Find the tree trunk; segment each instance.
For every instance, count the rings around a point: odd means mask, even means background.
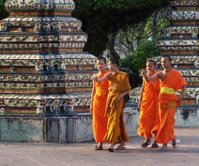
[[[118,32],[113,32],[109,34],[108,39],[108,47],[107,45],[108,52],[108,56],[109,58],[120,59],[120,58],[119,54],[115,51],[115,41],[117,33]]]

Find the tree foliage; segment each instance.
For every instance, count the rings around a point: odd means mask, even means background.
[[[0,0],[0,20],[8,16],[8,14],[4,7],[4,4],[6,0]]]
[[[169,0],[112,0],[75,0],[76,5],[76,9],[73,14],[76,17],[83,21],[83,30],[87,33],[89,38],[87,43],[85,49],[90,52],[97,56],[98,56],[107,48],[111,50],[113,47],[113,43],[116,36],[120,30],[124,30],[131,26],[136,24],[147,19],[154,11],[168,5]]]
[[[3,4],[3,0],[0,0],[0,10],[2,8]]]
[[[116,42],[115,49],[123,55],[123,57],[121,61],[123,66],[126,66],[131,68],[137,71],[145,66],[146,59],[149,58],[154,57],[159,55],[159,51],[156,46],[157,41],[160,39],[162,31],[168,26],[169,22],[166,16],[167,11],[168,13],[168,8],[166,8],[157,11],[153,13],[151,17],[150,17],[144,21],[134,25],[130,27],[126,30],[119,33],[116,39]]]

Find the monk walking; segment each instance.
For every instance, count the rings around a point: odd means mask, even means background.
[[[107,117],[105,116],[105,112],[106,102],[108,94],[108,86],[109,88],[108,80],[106,80],[102,82],[93,81],[93,87],[91,97],[90,111],[92,114],[92,126],[93,130],[94,138],[97,144],[95,148],[95,150],[102,150],[103,148],[103,139],[107,130]],[[97,59],[97,61],[96,65],[99,72],[97,74],[98,77],[100,78],[104,76],[108,71],[106,69],[106,59],[103,57],[101,57]]]
[[[185,90],[186,82],[182,76],[177,70],[173,69],[172,70],[171,61],[172,61],[170,56],[165,55],[161,57],[161,64],[164,70],[159,72],[156,74],[152,76],[148,76],[146,72],[143,72],[143,74],[147,80],[152,80],[158,78],[160,78],[160,91],[159,98],[160,118],[160,124],[158,132],[155,139],[157,143],[162,143],[163,145],[161,149],[165,150],[167,149],[167,145],[169,141],[172,141],[172,146],[176,148],[176,144],[174,132],[175,119],[174,118],[176,111],[176,106],[181,104],[180,103],[181,99],[182,100],[185,95]],[[181,89],[180,94],[176,96],[176,91],[180,90],[178,89]]]
[[[142,147],[146,147],[149,145],[150,145],[152,135],[156,135],[158,130],[159,124],[159,112],[158,105],[159,85],[159,79],[157,78],[151,81],[146,81],[146,79],[143,79],[143,81],[140,99],[139,106],[139,110],[140,112],[138,133],[140,136],[144,136],[145,140],[145,142],[141,144]],[[156,73],[156,62],[153,60],[148,60],[146,64],[147,75],[152,76]],[[152,148],[157,148],[158,146],[158,144],[154,141],[152,145]]]
[[[101,81],[108,79],[109,83],[109,91],[107,100],[106,111],[105,113],[108,118],[108,120],[107,131],[103,140],[107,142],[111,144],[110,145],[108,149],[111,152],[115,151],[114,150],[114,145],[119,142],[121,144],[115,149],[120,150],[126,149],[125,148],[125,144],[128,140],[128,136],[126,131],[124,122],[123,118],[124,98],[125,95],[128,94],[131,88],[129,83],[128,74],[119,70],[118,65],[119,67],[118,61],[114,59],[110,59],[112,60],[109,60],[108,65],[110,72],[105,75],[105,76],[101,78],[94,76],[94,80]]]

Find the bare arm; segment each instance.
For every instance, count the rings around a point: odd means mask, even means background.
[[[161,73],[157,73],[152,76],[149,76],[146,71],[142,71],[142,75],[143,75],[145,80],[148,82],[153,80],[157,78],[161,78]]]
[[[93,82],[93,86],[91,94],[91,98],[90,107],[90,111],[92,114],[93,110],[93,100],[95,93],[96,89],[95,91],[94,80]]]
[[[94,75],[93,80],[98,81],[96,82],[101,82],[109,78],[112,74],[112,72],[107,72],[109,73],[105,74],[102,78],[98,78],[97,75]]]
[[[184,97],[186,92],[186,86],[183,86],[181,89],[180,95],[178,96],[181,101]]]
[[[138,105],[138,109],[140,109],[143,95],[144,85],[144,79],[143,77],[143,81],[141,89],[139,101]]]

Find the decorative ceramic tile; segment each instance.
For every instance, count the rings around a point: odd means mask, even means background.
[[[199,50],[199,46],[185,46],[187,45],[183,46],[171,46],[169,47],[166,45],[163,46],[162,44],[161,48],[162,50],[167,51],[195,51]]]
[[[192,1],[188,0],[173,0],[172,2],[171,0],[171,5],[176,7],[177,6],[183,6],[181,7],[188,6],[198,6],[199,5],[199,1],[197,0],[190,0]]]
[[[198,87],[199,83],[199,57],[198,53],[199,47],[199,41],[198,37],[199,31],[199,13],[198,9],[199,1],[197,0],[187,1],[189,0],[174,0],[170,2],[172,7],[169,13],[169,18],[171,23],[168,27],[164,32],[163,37],[157,44],[160,49],[164,55],[170,55],[175,69],[179,70],[188,83],[188,87],[186,89],[186,97],[187,103],[197,103],[196,99],[198,96],[199,91]],[[155,58],[158,63],[161,56]]]
[[[193,39],[191,40],[163,40],[158,42],[158,46],[166,46],[164,45],[169,46],[177,46],[175,47],[180,46],[198,46],[199,48],[198,41],[199,40],[195,40]]]
[[[190,55],[190,56],[179,54],[177,56],[175,55],[168,55],[172,57],[172,64],[191,64],[198,63],[199,61],[199,56],[195,55]],[[160,64],[160,60],[161,56],[159,56],[152,59],[156,60],[157,63]]]
[[[73,0],[25,0],[6,0],[6,7],[11,13],[9,17],[0,21],[0,65],[1,69],[0,76],[0,109],[3,114],[9,113],[38,114],[50,114],[73,113],[78,109],[83,111],[87,111],[90,104],[90,93],[92,86],[92,82],[91,77],[96,71],[95,67],[96,59],[93,55],[82,51],[87,41],[87,34],[81,31],[82,24],[81,21],[75,18],[71,17],[71,13],[74,9],[75,6]],[[26,15],[28,11],[30,15]],[[53,11],[53,15],[49,14]]]
[[[182,75],[185,76],[199,76],[199,70],[197,69],[192,69],[182,70],[183,69],[179,70]]]
[[[198,20],[199,18],[199,12],[197,11],[174,11],[170,13],[168,17],[173,20]]]
[[[65,11],[70,11],[74,10],[75,5],[73,1],[74,0],[52,0],[54,1],[48,0],[14,0],[7,0],[5,5],[8,11],[33,11],[48,10]]]
[[[199,29],[196,25],[194,26],[182,26],[178,27],[176,26],[167,28],[164,32],[164,36],[167,37],[171,37],[172,34],[178,34],[182,35],[183,38],[183,35],[187,34],[191,34],[191,37],[196,38],[198,33],[199,33]]]

